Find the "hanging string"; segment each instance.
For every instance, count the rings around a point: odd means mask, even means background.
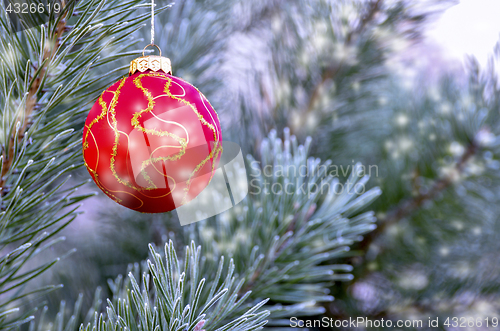
[[[154,9],[155,5],[154,0],[151,0],[151,44],[154,45],[154,33],[155,29],[154,22]]]

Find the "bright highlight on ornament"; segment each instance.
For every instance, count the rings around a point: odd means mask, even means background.
[[[103,192],[116,202],[126,207],[140,212],[153,213],[168,212],[191,201],[203,191],[211,181],[216,171],[223,148],[220,123],[216,113],[204,95],[188,82],[171,75],[170,60],[163,57],[159,56],[143,56],[131,62],[129,76],[118,81],[103,92],[92,108],[86,120],[83,136],[83,152],[86,166],[94,181]]]

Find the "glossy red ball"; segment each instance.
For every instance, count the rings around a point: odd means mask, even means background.
[[[199,194],[209,183],[218,164],[222,150],[222,137],[218,116],[204,95],[193,86],[180,78],[161,72],[147,71],[143,73],[138,72],[115,83],[103,92],[92,108],[86,120],[83,136],[83,154],[86,167],[98,187],[113,200],[126,207],[140,212],[153,213],[168,212],[188,202]]]

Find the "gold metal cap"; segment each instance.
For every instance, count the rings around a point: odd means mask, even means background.
[[[172,71],[171,62],[169,58],[163,57],[161,55],[161,49],[157,45],[153,44],[148,44],[144,49],[141,57],[134,59],[130,64],[129,75],[133,75],[136,71],[143,72],[148,70],[157,71],[162,71],[166,73],[171,75]],[[158,49],[160,54],[159,56],[155,55],[151,55],[145,56],[144,53],[145,49],[149,46],[154,46]]]

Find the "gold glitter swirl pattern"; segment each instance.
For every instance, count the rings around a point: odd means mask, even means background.
[[[155,102],[150,92],[142,86],[141,79],[144,77],[165,77],[160,74],[141,74],[133,80],[135,86],[141,90],[148,100],[148,107],[134,114],[131,121],[132,126],[142,132],[159,136],[167,136],[172,138],[181,145],[181,150],[176,154],[172,156],[162,157],[151,159],[151,157],[143,162],[141,166],[141,173],[145,179],[151,186],[145,189],[156,189],[157,187],[146,172],[145,168],[155,162],[172,161],[178,160],[183,154],[184,156],[187,146],[186,139],[180,137],[168,131],[158,131],[154,129],[147,129],[141,126],[138,119],[142,116],[143,113],[152,112]]]
[[[88,171],[92,173],[95,179],[95,181],[98,187],[114,200],[119,203],[123,202],[122,201],[122,200],[117,197],[110,192],[102,184],[99,179],[98,174],[95,170],[90,168],[87,164],[88,163],[84,162],[86,167],[87,167]],[[98,147],[97,142],[92,132],[87,130],[87,134],[88,136],[88,131],[91,135],[97,148],[96,147],[97,152],[97,156],[95,168],[96,170],[99,162],[99,151]],[[88,143],[86,142],[87,147],[85,148],[88,148]]]
[[[182,99],[171,94],[170,89],[169,89],[173,80],[162,75],[158,75],[167,80],[164,91],[168,96],[185,104],[189,106],[197,116],[199,120],[213,131],[214,136],[215,148],[211,149],[209,154],[201,163],[196,166],[194,170],[190,175],[186,183],[185,193],[181,202],[181,204],[186,203],[186,199],[194,176],[208,161],[214,157],[214,151],[215,153],[215,159],[222,150],[222,146],[219,146],[219,140],[217,135],[217,131],[212,124],[208,123],[202,115],[197,111],[196,107],[184,99]],[[210,182],[213,176],[215,169],[215,164],[216,163],[212,162],[212,175],[209,181]],[[203,104],[203,99],[201,96],[202,94],[195,88],[199,93]]]
[[[83,148],[84,150],[88,148],[88,144],[87,139],[88,139],[88,135],[91,131],[92,126],[98,122],[107,115],[107,106],[105,102],[103,101],[103,97],[104,93],[109,92],[106,90],[104,91],[103,91],[98,100],[99,105],[102,107],[102,112],[93,120],[91,122],[87,127],[87,131],[85,136],[84,139],[84,143],[85,141]]]
[[[143,73],[133,79],[134,85],[141,90],[147,101],[147,107],[133,114],[131,121],[132,127],[146,134],[170,137],[180,145],[163,145],[150,152],[149,158],[141,163],[140,172],[148,184],[148,187],[138,187],[128,180],[120,178],[116,170],[115,164],[118,152],[120,132],[126,135],[129,143],[129,136],[124,132],[118,130],[118,123],[116,117],[116,109],[121,91],[127,79],[125,77],[120,81],[115,91],[105,90],[100,96],[98,101],[101,111],[86,127],[83,144],[83,151],[89,148],[88,138],[91,134],[97,150],[97,157],[95,169],[90,168],[85,160],[85,165],[94,178],[98,187],[114,200],[120,204],[124,201],[116,196],[111,192],[131,195],[140,202],[140,206],[133,208],[127,205],[130,209],[139,209],[144,205],[144,201],[130,192],[109,190],[100,180],[97,171],[100,156],[98,143],[90,129],[107,116],[109,125],[114,134],[114,141],[111,149],[110,162],[110,171],[119,183],[128,187],[149,198],[159,198],[171,194],[177,186],[175,179],[158,169],[154,163],[179,160],[186,152],[187,145],[189,141],[189,133],[182,124],[172,121],[167,121],[160,118],[154,113],[155,99],[161,96],[167,96],[189,107],[195,114],[200,122],[213,132],[214,144],[208,156],[197,165],[190,174],[184,188],[185,193],[180,204],[185,204],[195,174],[201,170],[211,158],[212,160],[212,172],[207,184],[212,180],[215,169],[215,161],[222,151],[219,128],[215,126],[219,118],[207,99],[193,86],[199,94],[201,101],[214,124],[209,123],[197,110],[195,105],[184,99],[172,94],[170,90],[173,80],[167,76],[157,73]],[[178,125],[186,132],[186,138],[180,137],[172,132],[146,128],[140,124],[139,118],[145,113],[150,113],[159,120],[169,124]],[[146,191],[157,189],[157,187],[147,173],[146,168],[151,165],[159,173],[173,182],[173,186],[166,195],[158,196],[145,195]],[[164,88],[165,95],[153,97],[150,91],[141,84],[144,77],[156,77],[166,81]],[[173,155],[168,156],[152,157],[159,148],[179,148],[179,152]],[[108,106],[102,97],[107,91],[114,94]],[[186,93],[183,86],[173,82],[183,89],[185,97]],[[130,151],[127,146],[127,159]],[[111,123],[109,123],[109,113],[111,117]],[[206,102],[211,106],[207,108]],[[215,113],[216,119],[211,115]]]

